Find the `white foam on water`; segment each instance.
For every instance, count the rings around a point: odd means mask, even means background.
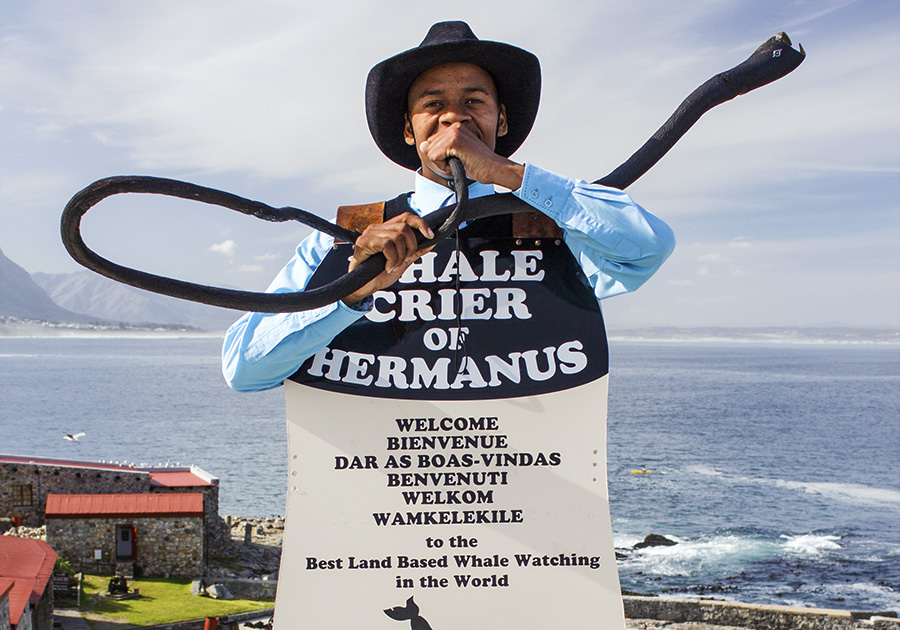
[[[879,507],[893,508],[900,510],[900,490],[853,483],[826,482],[816,481],[803,481],[775,478],[751,477],[736,475],[730,475],[703,465],[693,465],[688,468],[689,472],[703,476],[719,478],[724,481],[745,484],[762,485],[790,490],[805,494],[816,495],[838,502]]]
[[[821,588],[830,598],[835,599],[841,598],[854,600],[863,599],[874,604],[870,608],[881,610],[889,610],[900,611],[900,592],[889,587],[871,583],[850,583],[826,585]]]
[[[644,537],[636,534],[615,532],[614,530],[613,535],[614,546],[618,549],[631,549],[636,544],[644,540]]]
[[[692,465],[687,468],[687,472],[695,473],[704,476],[720,477],[724,477],[726,475],[720,471],[714,469],[703,465]]]
[[[683,540],[673,536],[666,536],[679,544],[672,546],[661,546],[629,551],[626,563],[648,574],[671,576],[693,575],[712,570],[743,568],[754,562],[784,556],[815,558],[842,549],[840,536],[824,534],[781,535],[779,540],[767,540],[757,537],[734,534],[723,534],[691,540]],[[622,535],[616,541],[617,547],[630,549],[638,541],[634,536]]]
[[[782,535],[780,538],[786,541],[781,545],[785,550],[793,554],[798,554],[810,556],[817,556],[827,551],[839,550],[842,547],[836,542],[841,540],[841,536],[828,535],[806,534],[800,535]]]
[[[652,547],[630,552],[628,562],[646,573],[667,576],[692,575],[718,567],[732,566],[739,567],[753,561],[774,555],[777,549],[776,545],[761,539],[731,534],[685,541],[672,537],[679,544],[666,547]]]
[[[774,484],[775,486],[799,491],[804,493],[818,495],[841,502],[862,504],[900,509],[900,491],[886,488],[875,487],[861,484],[851,484],[827,482],[805,482],[777,479],[775,480],[763,480]]]

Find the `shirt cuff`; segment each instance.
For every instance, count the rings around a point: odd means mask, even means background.
[[[353,311],[357,313],[367,313],[373,309],[374,305],[374,298],[371,294],[359,302],[348,307]],[[341,305],[347,306],[341,301]]]
[[[574,180],[545,170],[526,162],[522,185],[514,194],[533,207],[557,221],[561,221],[561,213],[575,186]]]

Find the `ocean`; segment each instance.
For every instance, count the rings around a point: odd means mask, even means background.
[[[625,556],[618,566],[623,589],[635,592],[858,610],[900,610],[900,346],[888,344],[633,341],[613,338],[610,342],[610,384],[608,448],[609,485],[615,542]],[[44,337],[0,337],[0,453],[151,464],[196,464],[221,479],[220,513],[247,516],[283,515],[286,490],[284,406],[281,390],[239,395],[224,385],[219,368],[219,337],[147,336]],[[650,532],[676,540],[675,546],[630,550]],[[86,432],[78,444],[62,440],[63,433]],[[643,466],[652,474],[633,474]]]

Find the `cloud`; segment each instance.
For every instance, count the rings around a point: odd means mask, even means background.
[[[237,243],[234,241],[229,239],[220,243],[210,246],[208,251],[223,254],[229,257],[233,257],[237,247]]]
[[[662,0],[546,3],[524,0],[513,13],[505,3],[463,0],[447,7],[397,0],[387,21],[380,4],[354,0],[339,4],[261,0],[252,6],[231,0],[129,2],[99,0],[83,6],[61,0],[9,3],[0,32],[0,122],[5,151],[0,152],[0,240],[5,252],[29,270],[66,271],[74,266],[59,241],[58,220],[64,202],[91,181],[114,174],[155,174],[199,183],[277,205],[294,205],[333,218],[335,206],[390,198],[411,187],[410,174],[388,162],[371,142],[364,116],[364,77],[373,63],[419,43],[430,24],[441,19],[467,19],[479,37],[520,44],[540,57],[544,84],[536,127],[514,159],[590,181],[612,170],[653,134],[689,92],[713,75],[742,61],[764,40],[783,29],[809,52],[806,61],[790,76],[711,110],[629,193],[673,226],[680,246],[656,279],[624,303],[641,303],[644,313],[664,313],[677,291],[697,299],[736,295],[733,310],[683,311],[683,321],[749,318],[778,285],[784,304],[816,287],[842,285],[842,300],[797,302],[783,318],[854,319],[828,312],[855,307],[859,321],[897,321],[900,305],[884,287],[897,285],[897,273],[872,271],[900,269],[897,179],[900,168],[900,84],[890,80],[900,62],[897,4],[843,0],[760,0],[751,4],[709,0],[677,4]],[[249,290],[276,273],[308,230],[292,224],[265,225],[231,213],[178,206],[172,221],[159,220],[160,199],[141,201],[131,219],[130,202],[110,201],[88,219],[100,253],[162,257],[159,248],[120,245],[135,233],[148,244],[179,242],[159,265],[195,271],[207,283],[225,285],[243,281]],[[207,250],[238,258],[223,266],[196,254]],[[140,258],[132,266],[154,269],[154,259]],[[240,238],[241,250],[225,245]]]

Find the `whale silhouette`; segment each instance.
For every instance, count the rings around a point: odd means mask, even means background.
[[[433,630],[427,621],[419,615],[419,606],[414,602],[414,598],[410,597],[407,601],[405,607],[398,606],[384,610],[385,614],[391,618],[398,621],[409,620],[411,623],[411,630]]]

